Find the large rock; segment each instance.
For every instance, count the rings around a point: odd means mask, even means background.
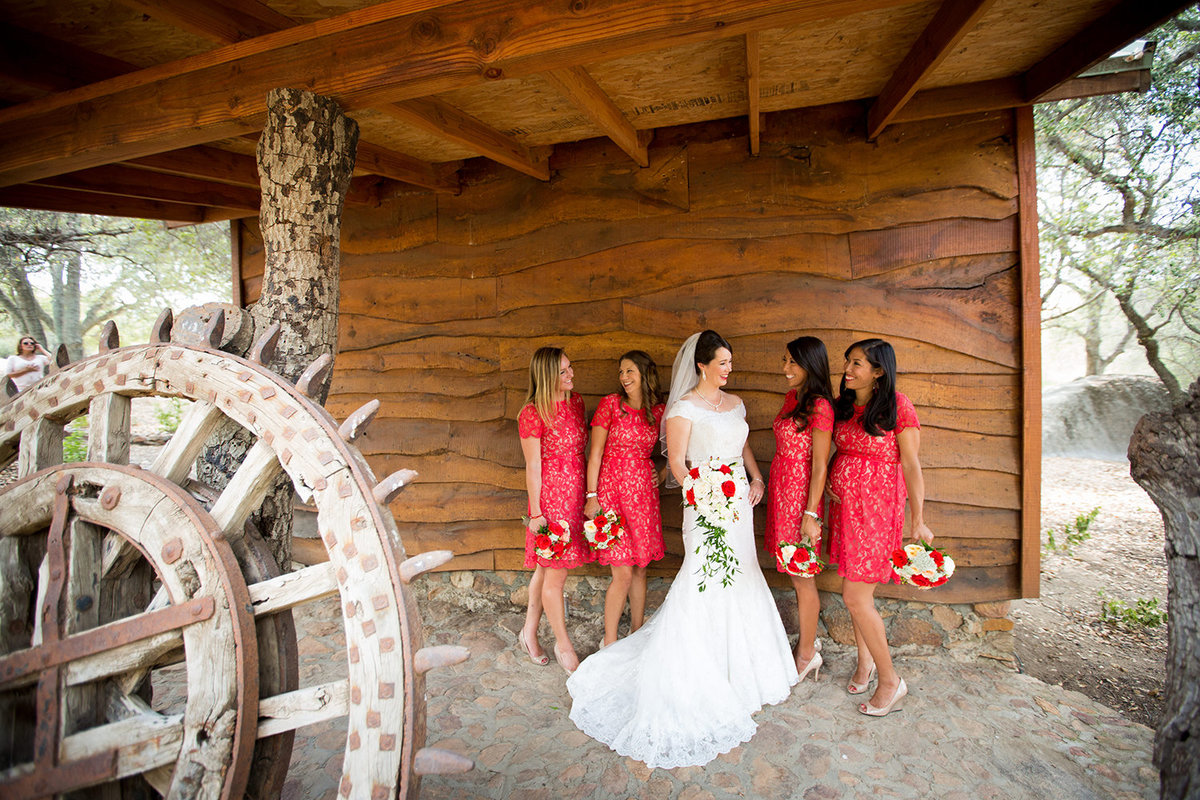
[[[1043,416],[1043,455],[1092,458],[1108,460],[1125,460],[1130,438],[1137,422],[1145,413],[1165,411],[1170,407],[1168,394],[1159,380],[1151,377],[1132,375],[1102,375],[1085,377],[1045,391],[1042,398]]]

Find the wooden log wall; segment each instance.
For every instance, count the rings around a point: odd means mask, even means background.
[[[638,347],[655,357],[665,386],[679,342],[696,330],[712,326],[732,341],[735,370],[729,387],[747,402],[752,446],[765,471],[774,450],[770,425],[786,390],[779,366],[786,341],[803,333],[824,339],[838,371],[845,346],[869,335],[892,341],[900,366],[899,388],[913,399],[922,423],[922,454],[927,490],[927,522],[959,563],[959,574],[944,589],[918,595],[895,586],[880,593],[949,603],[1019,597],[1023,537],[1037,536],[1037,505],[1022,522],[1023,476],[1038,465],[1022,465],[1022,279],[1014,115],[1001,112],[890,127],[876,143],[865,142],[861,107],[845,104],[766,115],[760,157],[749,157],[744,120],[658,130],[648,168],[639,169],[607,141],[560,145],[552,159],[553,179],[546,184],[489,163],[468,167],[461,196],[399,193],[375,209],[347,208],[344,221],[339,353],[328,408],[339,419],[375,396],[383,409],[360,443],[379,475],[408,466],[422,477],[391,506],[409,553],[445,547],[460,555],[454,569],[521,569],[524,471],[515,422],[526,390],[528,357],[545,343],[566,347],[590,415],[602,395],[615,390],[616,357]],[[252,223],[240,229],[243,298],[254,301],[261,281],[261,242]],[[679,496],[663,495],[669,554],[651,574],[673,575],[681,560]],[[822,589],[837,588],[835,574],[819,578]],[[755,516],[761,538],[765,508]]]

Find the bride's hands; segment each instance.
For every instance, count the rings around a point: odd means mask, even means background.
[[[761,478],[755,478],[750,482],[749,491],[749,500],[752,507],[757,505],[762,499],[765,493],[765,484]]]

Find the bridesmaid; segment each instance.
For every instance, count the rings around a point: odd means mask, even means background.
[[[592,434],[588,464],[585,515],[592,518],[603,511],[616,511],[625,518],[625,533],[614,546],[598,552],[598,562],[611,567],[612,580],[606,594],[604,647],[616,641],[619,621],[627,598],[630,606],[630,633],[637,631],[644,622],[647,564],[663,557],[664,549],[657,474],[651,457],[664,411],[655,362],[642,350],[626,352],[619,360],[618,381],[622,391],[603,398],[592,420]]]
[[[930,543],[934,538],[923,517],[924,483],[918,455],[920,438],[918,420],[911,400],[895,390],[896,360],[891,344],[873,337],[855,343],[846,350],[840,392],[835,405],[834,443],[838,450],[831,470],[829,519],[833,557],[843,578],[843,597],[853,624],[858,651],[858,664],[846,690],[852,694],[865,694],[875,673],[879,681],[869,703],[858,704],[860,713],[881,717],[900,707],[908,687],[893,667],[882,619],[873,604],[876,585],[895,580],[889,556],[901,546],[906,496],[912,511],[914,537]]]
[[[530,582],[526,621],[518,637],[519,644],[535,664],[544,665],[549,661],[537,640],[537,629],[544,610],[555,636],[554,653],[559,664],[570,674],[578,667],[578,660],[566,628],[563,591],[568,570],[594,560],[582,531],[584,496],[584,444],[586,436],[583,399],[573,390],[573,371],[569,360],[560,347],[541,347],[534,353],[530,365],[530,386],[526,402],[518,417],[520,442],[526,466],[529,522],[526,532],[525,567],[535,569]],[[561,558],[547,559],[535,554],[534,535],[548,521],[566,520],[570,527],[570,540]]]
[[[783,360],[783,372],[789,388],[782,407],[773,424],[776,448],[769,475],[769,502],[765,538],[767,551],[777,559],[777,571],[788,574],[779,564],[779,543],[803,541],[819,549],[821,536],[820,506],[825,486],[834,422],[831,385],[826,347],[820,339],[803,335],[788,343]],[[798,602],[799,634],[795,656],[800,681],[812,670],[816,679],[823,661],[816,649],[816,634],[820,605],[819,596],[813,577],[789,575]]]

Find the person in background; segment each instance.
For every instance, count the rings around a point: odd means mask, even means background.
[[[10,356],[6,359],[5,374],[12,379],[19,392],[23,391],[43,377],[50,364],[50,355],[32,336],[24,336],[19,340],[15,355]]]

